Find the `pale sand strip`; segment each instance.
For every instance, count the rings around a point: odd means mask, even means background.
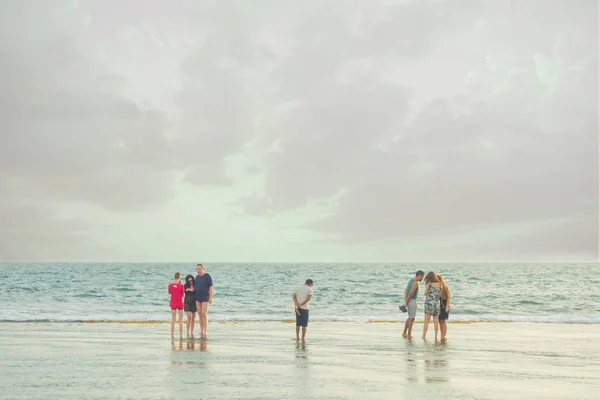
[[[97,324],[0,324],[0,377],[2,389],[0,397],[10,399],[176,398],[193,392],[203,399],[265,399],[288,398],[317,399],[390,399],[412,398],[503,399],[596,399],[600,382],[600,325],[500,323],[452,324],[449,328],[449,341],[445,344],[414,339],[410,341],[400,338],[402,324],[382,323],[359,324],[345,323],[316,323],[310,325],[307,343],[299,345],[293,338],[294,325],[278,323],[213,324],[210,329],[211,338],[205,343],[200,341],[169,341],[169,324]],[[416,325],[414,333],[420,334],[423,325]]]

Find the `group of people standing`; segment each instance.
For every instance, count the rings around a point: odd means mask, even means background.
[[[419,289],[419,283],[424,279],[426,283],[424,293],[425,297],[424,308],[424,322],[422,339],[426,339],[429,323],[432,317],[433,319],[435,334],[435,340],[438,341],[438,331],[441,331],[441,340],[445,340],[447,332],[447,321],[449,317],[451,297],[451,293],[442,276],[437,274],[432,271],[425,275],[424,271],[418,270],[414,277],[410,279],[404,293],[404,306],[400,306],[401,310],[408,313],[408,317],[405,323],[404,330],[402,336],[409,339],[412,339],[412,328],[416,317],[417,305],[417,297]]]
[[[185,279],[185,284],[181,284],[181,272],[174,273],[174,281],[168,285],[168,292],[171,296],[170,304],[171,312],[171,338],[174,339],[175,325],[179,322],[180,339],[183,339],[183,312],[186,312],[186,329],[187,337],[193,337],[195,328],[195,315],[198,314],[200,329],[200,338],[208,338],[208,310],[213,301],[214,289],[212,278],[205,270],[202,264],[196,264],[197,276],[187,275]],[[313,294],[313,281],[309,278],[305,283],[297,288],[292,297],[296,318],[296,339],[304,342],[309,318],[309,308],[308,304]]]
[[[171,337],[173,338],[178,315],[180,340],[183,336],[183,311],[187,314],[186,323],[187,337],[193,337],[195,329],[195,317],[198,313],[201,338],[208,338],[208,310],[213,301],[214,289],[212,278],[205,270],[203,264],[196,264],[197,276],[187,275],[185,279],[185,285],[181,283],[181,272],[176,272],[172,283],[168,285],[168,292],[171,296],[170,307],[172,312],[171,327]],[[447,332],[447,321],[449,317],[451,297],[451,293],[442,276],[431,271],[426,275],[420,269],[409,281],[404,293],[404,305],[400,306],[401,311],[408,313],[402,337],[412,339],[412,330],[417,310],[417,298],[419,290],[419,282],[425,281],[424,323],[422,339],[426,339],[429,324],[432,317],[435,331],[435,340],[438,341],[438,332],[441,331],[441,339],[445,340]],[[308,324],[309,314],[308,303],[311,299],[313,294],[313,281],[309,278],[304,284],[298,287],[292,296],[296,317],[296,340],[304,341]]]
[[[185,280],[185,284],[181,284],[181,272],[176,272],[174,276],[174,281],[168,285],[168,292],[171,296],[170,305],[172,315],[171,324],[171,337],[174,338],[174,331],[178,315],[179,319],[179,326],[180,340],[183,336],[183,312],[185,311],[187,315],[186,321],[187,337],[194,336],[195,324],[195,315],[198,314],[200,330],[200,338],[208,338],[208,311],[209,307],[212,303],[214,292],[214,288],[211,276],[205,270],[203,264],[197,264],[196,268],[197,274],[195,278],[192,274],[186,276]]]

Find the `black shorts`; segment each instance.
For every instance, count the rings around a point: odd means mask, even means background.
[[[298,315],[296,312],[296,326],[307,327],[309,318],[309,310],[308,310],[300,308],[298,310],[300,314]]]
[[[197,312],[197,309],[195,300],[192,302],[185,302],[184,305],[184,311],[187,312],[193,312],[193,313]]]
[[[439,316],[439,320],[448,320],[449,316],[449,311],[447,314],[446,311],[447,300],[443,299],[441,301],[440,313]]]

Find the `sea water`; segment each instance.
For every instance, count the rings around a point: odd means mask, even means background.
[[[417,270],[430,271],[443,275],[452,293],[450,321],[502,321],[600,324],[600,280],[598,264],[358,264],[312,263],[287,264],[275,263],[205,263],[206,270],[212,276],[215,287],[214,301],[210,309],[210,321],[286,321],[294,318],[292,295],[295,289],[310,277],[314,282],[314,294],[310,303],[311,321],[345,321],[358,322],[403,320],[407,317],[398,310],[407,283]],[[182,272],[182,281],[187,274],[195,274],[195,263],[0,263],[0,322],[38,321],[55,322],[100,321],[169,321],[170,317],[168,286],[175,272]],[[422,319],[424,283],[420,283],[417,319]]]

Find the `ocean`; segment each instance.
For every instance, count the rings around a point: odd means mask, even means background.
[[[452,293],[451,321],[497,321],[600,324],[600,280],[598,264],[400,264],[385,263],[369,264],[300,263],[296,264],[258,263],[205,263],[206,271],[212,275],[215,286],[214,301],[209,314],[210,322],[247,321],[286,321],[294,318],[291,297],[295,288],[309,278],[314,280],[314,295],[310,305],[312,322],[359,322],[404,321],[406,316],[397,309],[408,281],[420,269],[443,275]],[[170,321],[168,286],[172,281],[174,273],[195,274],[195,263],[0,263],[0,322],[120,322]],[[418,320],[422,319],[424,283],[420,286]]]

